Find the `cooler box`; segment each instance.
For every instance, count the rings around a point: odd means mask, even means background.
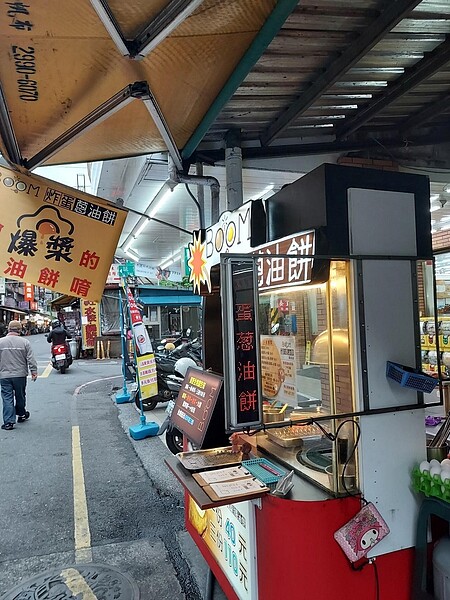
[[[442,538],[436,545],[433,552],[433,571],[434,593],[435,600],[450,600],[450,538]]]

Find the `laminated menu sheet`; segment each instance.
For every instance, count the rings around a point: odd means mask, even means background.
[[[246,500],[258,497],[270,491],[268,487],[255,478],[248,469],[240,465],[230,467],[200,472],[192,474],[193,479],[200,485],[205,493],[214,501],[220,501],[227,498],[234,499],[241,497]]]
[[[253,476],[248,470],[241,466],[232,467],[213,470],[193,474],[193,477],[200,486],[210,485],[209,484],[242,479],[245,478],[252,478]]]
[[[212,500],[216,501],[228,498],[246,497],[247,500],[250,497],[258,497],[271,490],[258,480],[254,478],[247,478],[233,481],[228,481],[217,483],[213,483],[204,487],[204,490]]]

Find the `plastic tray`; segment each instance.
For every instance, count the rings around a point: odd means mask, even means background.
[[[251,474],[265,484],[269,486],[277,483],[282,476],[286,475],[287,471],[275,464],[263,458],[257,458],[244,461],[242,461],[242,466],[248,470]],[[264,465],[278,474],[276,475],[261,465]]]
[[[421,472],[418,467],[415,467],[412,472],[411,476],[412,480],[412,486],[415,491],[424,493],[427,497],[431,496],[436,497],[446,502],[450,502],[450,481],[446,480],[444,483],[438,474],[433,476],[427,471]]]
[[[401,386],[410,388],[427,393],[432,392],[439,383],[438,379],[425,374],[418,370],[398,364],[393,362],[387,361],[386,366],[386,376],[400,384]]]
[[[198,471],[222,467],[230,466],[241,463],[242,457],[242,452],[234,453],[232,451],[232,446],[220,448],[177,453],[176,456],[183,466],[185,468],[190,471]]]

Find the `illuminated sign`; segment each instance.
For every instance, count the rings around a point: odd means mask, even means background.
[[[288,287],[305,284],[311,282],[314,259],[306,256],[315,254],[315,231],[311,230],[283,238],[255,249],[253,253],[268,255],[265,259],[258,260],[258,287],[259,291],[282,287]],[[289,255],[287,256],[276,256],[270,259],[270,255]]]
[[[185,434],[188,439],[197,446],[201,447],[221,388],[223,379],[219,376],[215,374],[191,367],[189,367],[186,373],[173,410],[171,416],[172,423]]]
[[[226,352],[225,369],[225,391],[227,428],[236,429],[261,423],[262,419],[262,402],[261,395],[259,338],[257,325],[258,319],[257,309],[258,305],[256,294],[257,289],[254,270],[254,259],[250,257],[230,257],[222,257],[222,305],[224,309],[224,336]]]
[[[65,294],[96,301],[101,298],[109,269],[127,213],[95,197],[34,175],[26,175],[0,166],[0,275],[39,286]]]
[[[252,200],[243,205],[235,211],[222,213],[217,223],[203,231],[195,232],[193,236],[193,242],[189,244],[187,265],[190,270],[189,279],[193,285],[194,291],[200,291],[200,284],[206,284],[211,292],[210,271],[211,267],[219,263],[221,253],[235,253],[244,254],[251,251],[251,220]]]

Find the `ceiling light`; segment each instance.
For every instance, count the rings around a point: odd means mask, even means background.
[[[136,262],[138,262],[140,259],[139,255],[134,251],[130,250],[132,249],[126,249],[128,250],[124,250],[125,254],[126,254]]]
[[[432,202],[438,200],[440,196],[440,194],[433,194],[431,195],[430,196],[430,201]]]
[[[430,212],[433,212],[441,208],[439,205],[434,205],[436,206],[430,206]]]
[[[450,193],[450,184],[447,184],[443,189],[444,192],[446,193]]]
[[[149,221],[149,219],[145,218],[145,219],[138,228],[134,234],[133,234],[136,239],[142,232],[146,227]]]
[[[178,254],[178,255],[169,260],[164,263],[163,262],[160,266],[161,269],[165,269],[172,264],[181,258],[181,254]]]
[[[448,222],[450,221],[450,216],[445,216],[440,219],[440,221],[441,223]]]
[[[149,215],[150,218],[154,217],[157,212],[170,195],[172,192],[169,188],[166,192],[156,203],[155,205],[150,212]]]

